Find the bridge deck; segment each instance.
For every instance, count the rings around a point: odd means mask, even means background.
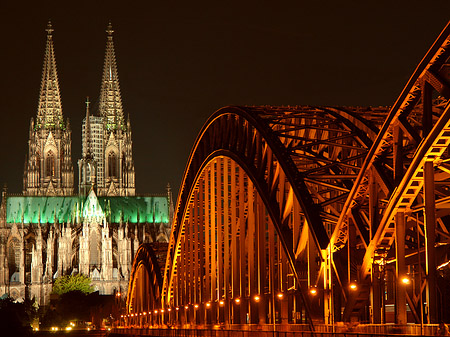
[[[448,335],[448,327],[442,328],[437,324],[425,324],[422,326],[418,324],[399,325],[393,324],[376,324],[351,326],[347,325],[323,325],[315,326],[316,332],[309,331],[309,326],[296,324],[287,326],[277,325],[254,325],[250,324],[237,327],[225,326],[217,326],[199,327],[194,329],[190,328],[174,328],[176,327],[156,328],[151,327],[145,328],[130,328],[118,327],[113,329],[108,337],[138,336],[181,337],[341,337],[372,336],[376,337],[391,336],[431,336]]]

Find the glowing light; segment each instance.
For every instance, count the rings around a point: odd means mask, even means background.
[[[163,313],[164,313],[164,309],[161,309],[160,312]]]
[[[140,316],[142,316],[142,313],[139,313]]]
[[[317,288],[316,287],[312,287],[311,289],[310,287],[310,294],[314,296],[317,294]]]
[[[123,315],[121,315],[121,318],[123,318]]]
[[[253,298],[255,302],[259,302],[261,298],[260,297],[259,295],[255,295]]]
[[[220,300],[219,303],[220,306],[224,306],[225,304],[226,303],[222,300]]]
[[[349,288],[350,286],[350,289],[354,291],[357,290],[357,286],[356,283],[350,283]]]
[[[177,312],[179,309],[179,307],[176,307]]]
[[[277,298],[281,300],[282,299],[284,298],[284,294],[280,292],[277,294]]]
[[[206,308],[210,309],[209,308],[211,307],[211,303],[209,302],[206,303]]]
[[[235,302],[236,304],[240,304],[241,300],[239,297],[237,298],[235,298]]]
[[[90,331],[90,328],[88,326],[87,331]]]
[[[143,315],[147,315],[147,312],[143,312]]]
[[[168,312],[169,312],[173,309],[170,308],[168,308]]]
[[[72,330],[72,326],[69,326],[64,329],[67,331],[71,331]]]
[[[158,310],[154,310],[154,313],[157,314],[158,312]]]
[[[195,304],[194,307],[196,309],[198,309],[199,305],[197,304]]]
[[[184,310],[189,310],[187,309],[189,308],[187,304],[184,308],[186,309]]]
[[[411,283],[411,281],[409,277],[406,276],[402,278],[401,281],[403,284],[407,285]]]

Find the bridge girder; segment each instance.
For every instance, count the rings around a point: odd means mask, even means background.
[[[291,313],[301,308],[307,312],[300,322],[313,321],[318,318],[328,324],[338,320],[357,320],[375,323],[437,322],[439,317],[437,292],[438,272],[444,273],[450,254],[450,156],[450,113],[448,103],[450,96],[450,29],[448,25],[425,56],[391,109],[380,108],[286,107],[226,107],[217,111],[203,127],[190,154],[179,193],[161,291],[161,305],[173,312],[165,320],[196,324],[221,322],[232,323],[283,323],[300,321]],[[308,288],[317,287],[323,302],[321,309],[308,293]],[[254,294],[262,295],[262,310],[251,301]],[[390,316],[385,309],[388,304],[395,305],[395,316]],[[400,283],[406,275],[412,284],[408,289]],[[275,302],[277,292],[288,297],[286,301]],[[236,298],[242,300],[246,306],[237,307]],[[281,312],[279,322],[274,316]],[[349,287],[355,281],[356,287]]]
[[[319,283],[321,268],[313,273],[309,271],[306,283],[300,276],[301,256],[305,249],[301,236],[304,226],[308,228],[317,258],[322,261],[329,241],[328,237],[333,230],[343,204],[368,150],[387,111],[383,108],[364,110],[370,118],[363,119],[359,109],[346,109],[315,107],[228,107],[220,110],[211,117],[201,132],[191,153],[180,191],[164,277],[163,294],[166,306],[170,303],[173,281],[181,251],[182,240],[190,215],[190,205],[196,203],[199,181],[205,180],[204,175],[205,169],[211,170],[210,163],[217,158],[226,158],[242,169],[247,181],[251,181],[269,216],[292,273],[295,277],[297,290]],[[303,304],[308,310],[310,302],[302,289]],[[213,177],[224,174],[214,171]],[[253,193],[246,190],[246,194]]]

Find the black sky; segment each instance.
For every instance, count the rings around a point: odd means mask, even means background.
[[[110,19],[115,30],[114,38],[125,113],[131,116],[137,193],[163,193],[168,182],[178,189],[189,153],[198,132],[206,120],[215,110],[227,105],[345,105],[375,106],[393,104],[414,69],[450,18],[450,1],[238,1],[129,1],[56,2],[40,1],[10,5],[2,4],[0,24],[2,40],[0,59],[2,67],[0,87],[2,97],[0,117],[0,184],[7,183],[10,193],[21,193],[30,118],[36,116],[46,36],[45,26],[50,18],[55,30],[53,34],[64,116],[70,118],[73,134],[72,158],[76,172],[81,150],[81,121],[84,115],[85,98],[89,95],[94,104],[98,101],[106,40],[105,29]]]

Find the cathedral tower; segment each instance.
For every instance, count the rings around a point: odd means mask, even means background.
[[[93,157],[97,168],[96,180],[97,192],[99,196],[131,196],[135,195],[135,172],[132,154],[131,126],[129,118],[125,121],[116,62],[113,39],[113,31],[110,23],[107,28],[107,41],[101,88],[99,102],[99,116],[90,116],[87,123],[87,117],[83,120],[82,133],[83,154],[86,153],[85,145],[87,136],[89,134]],[[86,185],[80,174],[80,186]],[[90,130],[86,131],[89,124]]]
[[[56,65],[52,34],[53,30],[50,21],[47,27],[47,39],[38,108],[36,119],[31,118],[28,143],[29,149],[26,159],[24,174],[24,186],[23,191],[24,195],[73,195],[73,167],[71,157],[71,131],[69,121],[65,122],[63,118],[61,100]]]

